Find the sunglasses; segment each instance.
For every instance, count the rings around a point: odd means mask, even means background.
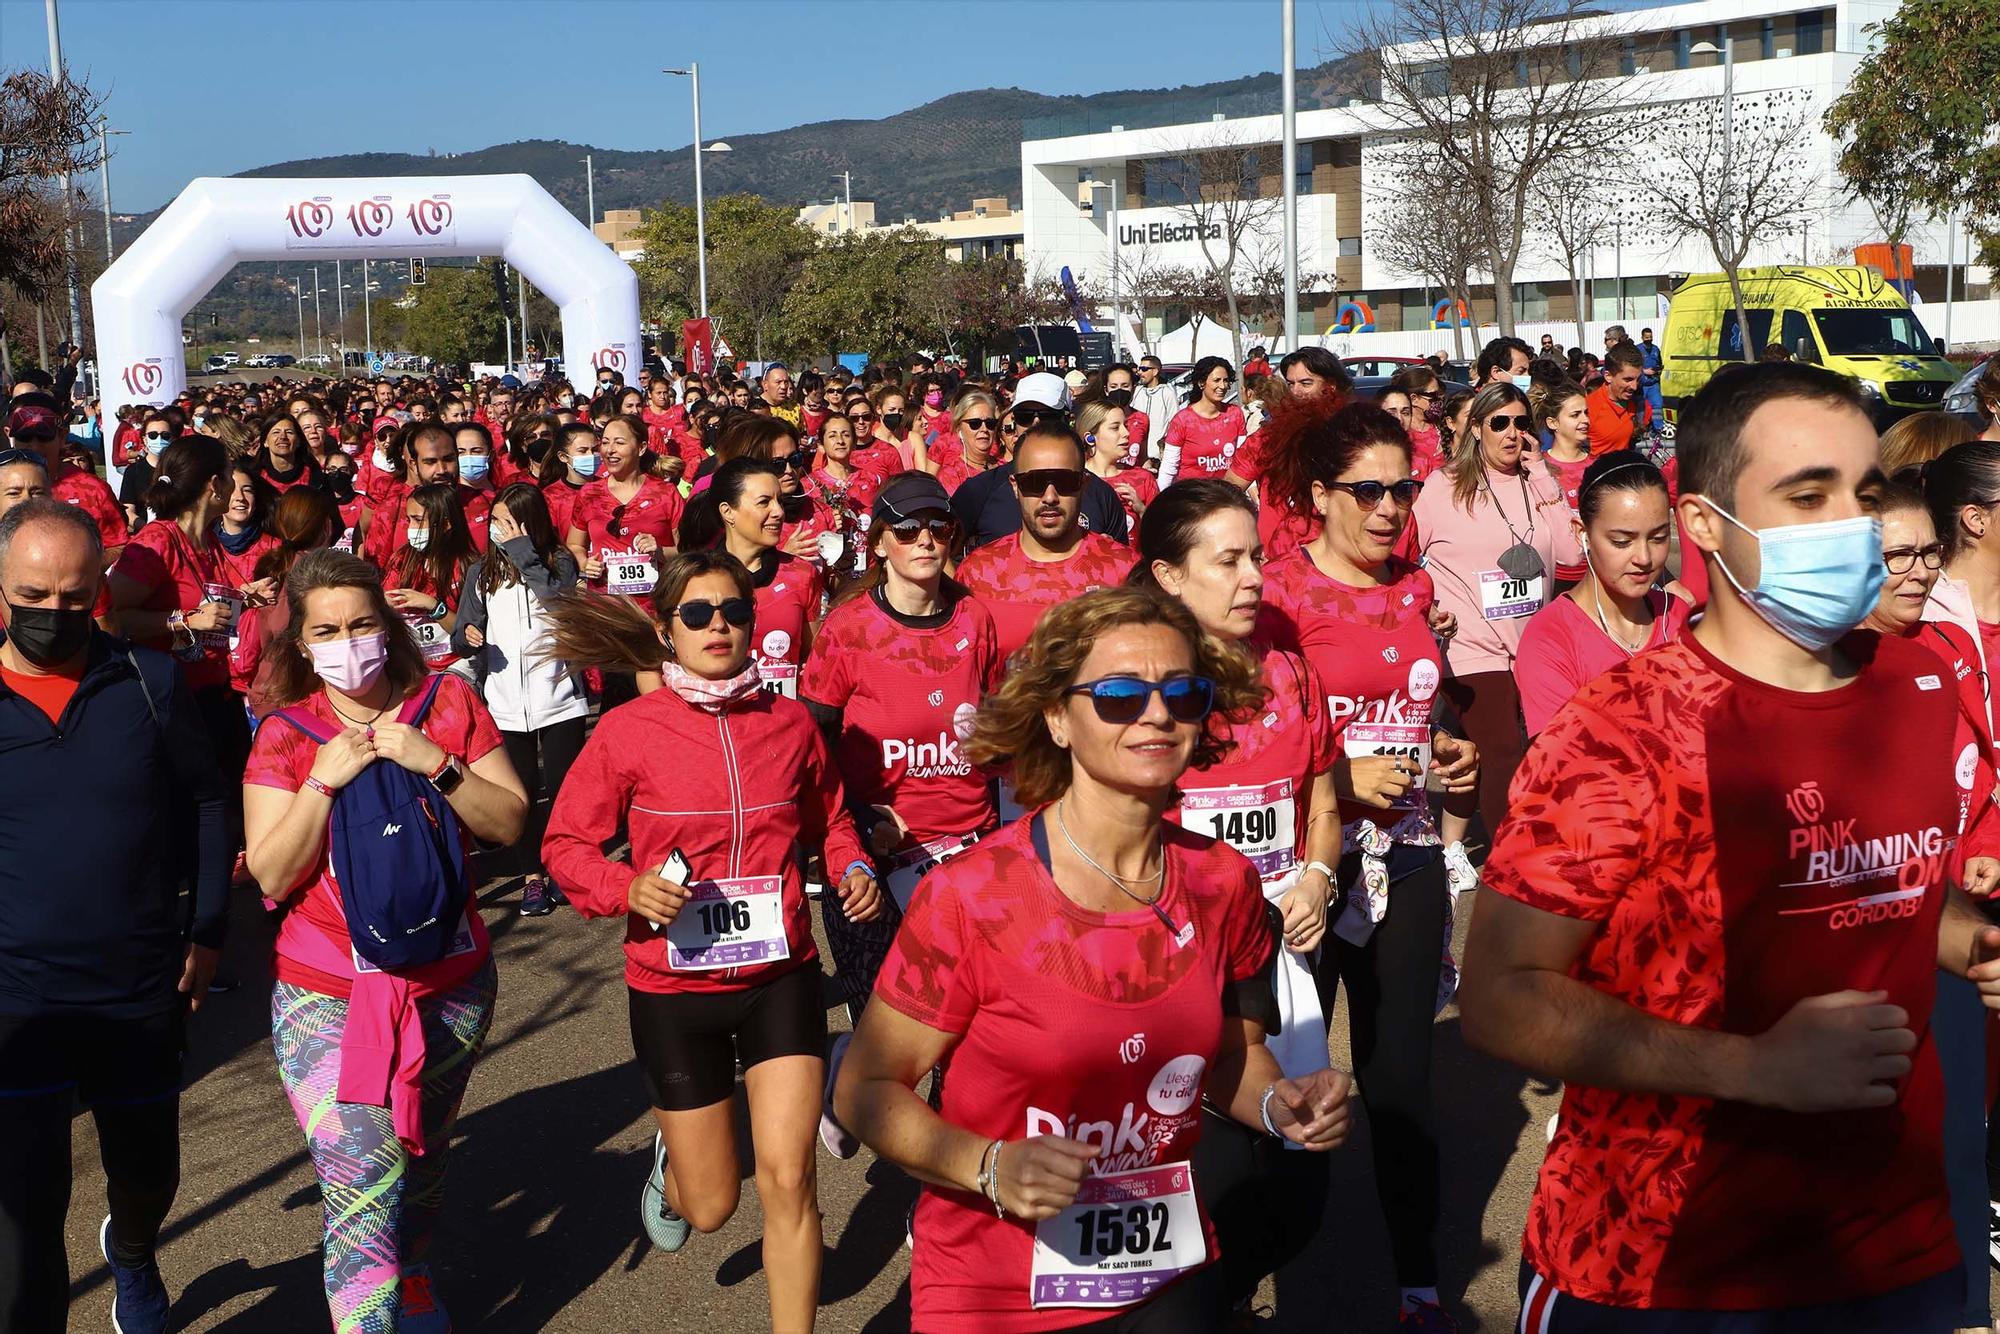
[[[1922,547],[1906,547],[1890,549],[1883,552],[1884,565],[1889,573],[1899,575],[1908,573],[1920,559],[1926,569],[1936,570],[1942,567],[1944,556],[1943,543],[1933,543]]]
[[[1348,492],[1362,509],[1372,511],[1378,508],[1385,496],[1391,496],[1399,508],[1410,509],[1423,486],[1422,480],[1404,479],[1393,483],[1370,480],[1358,482],[1334,482],[1324,483],[1327,489]]]
[[[806,468],[807,459],[802,453],[794,452],[795,453],[771,460],[789,473],[802,471]]]
[[[998,424],[998,418],[967,418],[963,420],[962,425],[974,431],[991,432]]]
[[[888,526],[888,531],[903,545],[914,544],[922,533],[928,531],[940,543],[947,541],[956,529],[955,519],[942,517],[935,517],[927,519],[908,519]]]
[[[1487,420],[1486,425],[1490,430],[1501,431],[1510,429],[1525,430],[1530,427],[1530,416],[1524,415],[1496,415]]]
[[[1100,721],[1112,724],[1132,724],[1143,716],[1154,693],[1159,694],[1170,718],[1177,723],[1197,723],[1206,718],[1213,708],[1215,685],[1209,678],[1189,675],[1156,682],[1133,676],[1113,676],[1068,687],[1065,695],[1088,694]]]
[[[1058,469],[1039,469],[1016,473],[1015,481],[1020,494],[1024,496],[1039,496],[1052,487],[1059,496],[1070,497],[1078,495],[1085,485],[1085,475],[1081,470]]]
[[[727,625],[740,628],[752,624],[755,612],[755,602],[750,598],[734,597],[715,602],[704,599],[682,603],[673,610],[687,629],[698,631],[708,628],[719,610]]]
[[[40,464],[45,462],[42,453],[18,448],[0,449],[0,468],[22,463],[33,463]]]
[[[1045,420],[1060,420],[1063,415],[1060,410],[1039,405],[1019,405],[1010,410],[1015,423],[1024,428]]]

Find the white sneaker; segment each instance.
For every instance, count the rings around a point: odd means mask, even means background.
[[[1448,888],[1453,897],[1477,889],[1479,883],[1477,871],[1472,865],[1462,842],[1453,842],[1444,849],[1444,856],[1447,872]]]
[[[842,1060],[852,1037],[852,1033],[841,1033],[835,1039],[827,1060],[827,1073],[824,1087],[822,1115],[819,1124],[819,1135],[824,1147],[837,1159],[846,1160],[854,1158],[861,1147],[858,1139],[838,1122],[834,1114],[832,1101],[833,1091]]]

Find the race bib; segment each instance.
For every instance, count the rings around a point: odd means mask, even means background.
[[[919,881],[933,868],[972,847],[978,840],[977,835],[940,837],[895,854],[887,864],[887,883],[899,909],[906,910]]]
[[[1486,620],[1509,619],[1532,614],[1540,609],[1545,599],[1546,574],[1527,579],[1514,579],[1503,570],[1481,571],[1479,577],[1482,615]]]
[[[797,699],[800,669],[798,664],[760,660],[758,665],[762,688],[767,692],[790,699]]]
[[[1087,1178],[1072,1206],[1036,1224],[1030,1290],[1032,1307],[1123,1307],[1138,1303],[1175,1278],[1207,1261],[1207,1249],[1193,1187],[1191,1163],[1179,1162]]]
[[[690,895],[666,930],[669,968],[679,971],[703,971],[760,964],[790,957],[783,913],[781,877],[771,876],[699,881],[687,886]]]
[[[441,958],[452,958],[471,953],[476,946],[469,918],[462,921],[447,950]],[[378,966],[365,960],[350,944],[350,949],[353,966],[357,973],[382,971]]]
[[[1281,779],[1261,787],[1238,786],[1184,790],[1181,803],[1182,825],[1224,842],[1251,859],[1263,879],[1271,879],[1289,874],[1296,864],[1296,807],[1292,779]]]
[[[453,655],[449,633],[441,623],[427,617],[406,617],[417,640],[426,663],[434,667],[448,661]]]
[[[200,641],[204,648],[225,651],[233,649],[238,638],[238,622],[246,603],[240,590],[225,584],[215,583],[203,583],[203,601],[224,604],[228,610],[227,618],[223,625],[215,629],[200,632]]]
[[[1402,757],[1413,761],[1420,776],[1428,773],[1432,759],[1432,734],[1428,723],[1354,723],[1342,732],[1343,753],[1350,759],[1374,757]],[[1413,807],[1427,802],[1425,785],[1420,781],[1393,804],[1398,807]]]
[[[352,525],[344,527],[340,536],[333,545],[335,549],[352,554],[354,549],[355,531]]]
[[[649,595],[657,582],[658,571],[652,556],[634,549],[617,551],[607,549],[601,553],[605,567],[607,591],[614,594],[637,596]]]

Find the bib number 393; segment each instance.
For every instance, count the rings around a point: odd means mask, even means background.
[[[766,963],[790,957],[782,906],[782,881],[776,876],[700,881],[688,885],[689,896],[666,929],[669,968],[679,971],[702,971]]]
[[[649,594],[655,586],[658,573],[652,556],[636,550],[608,551],[603,552],[603,562],[606,568],[606,586],[608,592],[619,595],[638,596]]]
[[[1071,1207],[1036,1224],[1030,1292],[1033,1307],[1122,1307],[1138,1303],[1175,1278],[1205,1262],[1207,1250],[1193,1186],[1191,1164],[1178,1162],[1088,1178]]]

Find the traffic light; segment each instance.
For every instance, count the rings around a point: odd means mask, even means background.
[[[420,257],[413,257],[409,262],[410,269],[409,286],[422,286],[426,284],[426,260]]]

